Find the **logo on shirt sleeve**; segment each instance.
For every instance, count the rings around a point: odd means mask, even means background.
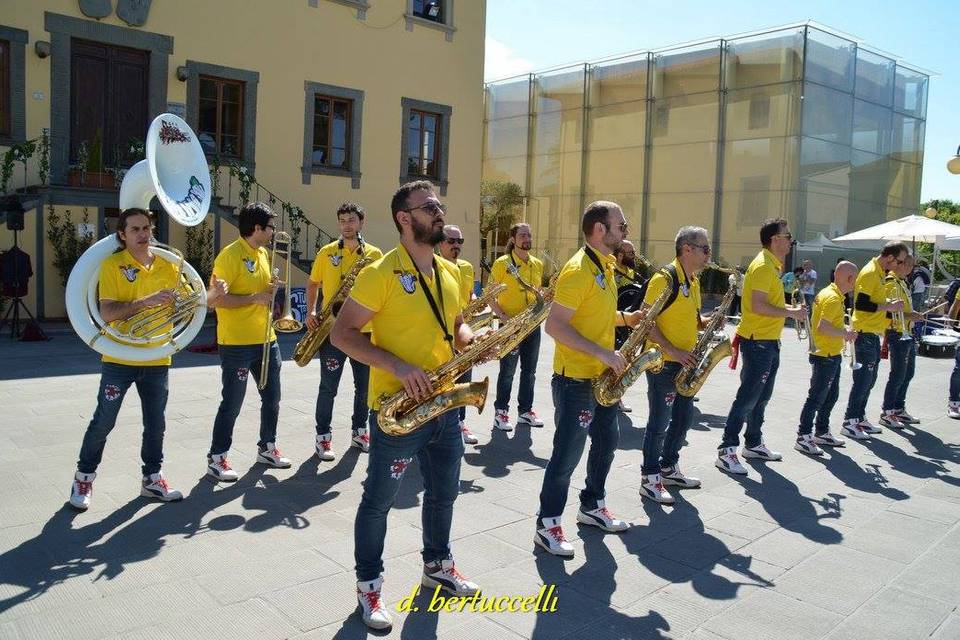
[[[133,283],[135,282],[140,269],[132,265],[120,265],[119,268],[128,282]]]
[[[409,273],[401,273],[399,276],[399,280],[401,285],[406,293],[411,294],[415,293],[416,287],[416,281],[414,275]]]
[[[255,272],[256,265],[255,261],[249,258],[243,258],[243,262],[247,270],[251,274]]]
[[[329,258],[331,265],[338,268],[342,261],[342,255],[338,254],[330,254]]]
[[[598,273],[595,277],[596,284],[602,288],[600,289],[606,289],[606,279],[603,273]]]

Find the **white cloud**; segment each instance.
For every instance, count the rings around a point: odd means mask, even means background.
[[[485,62],[484,75],[485,81],[495,80],[525,73],[531,72],[535,68],[532,62],[520,56],[506,44],[494,38],[487,36],[485,42]]]

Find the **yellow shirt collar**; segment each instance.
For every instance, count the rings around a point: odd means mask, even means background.
[[[772,261],[780,272],[784,271],[783,270],[783,266],[780,260],[767,248],[763,248],[762,252],[767,260]]]

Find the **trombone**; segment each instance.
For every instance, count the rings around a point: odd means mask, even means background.
[[[851,370],[859,370],[863,365],[857,361],[857,358],[854,344],[844,338],[841,356],[849,358],[849,365]],[[850,317],[849,311],[844,310],[844,329],[848,331],[851,330]]]
[[[278,252],[285,260],[285,272],[283,281],[276,282],[274,286],[283,285],[285,302],[282,316],[276,320],[273,320],[273,303],[269,306],[262,351],[260,374],[258,384],[258,389],[263,390],[267,385],[269,373],[269,357],[271,328],[278,332],[287,333],[298,332],[303,328],[303,324],[292,316],[291,299],[291,260],[290,251],[292,244],[290,235],[283,231],[275,231],[273,238],[269,266],[270,272],[274,278],[279,277],[279,268],[275,266]],[[277,248],[281,244],[286,246],[283,248]]]

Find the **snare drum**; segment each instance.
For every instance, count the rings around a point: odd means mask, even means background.
[[[935,357],[944,357],[953,356],[958,340],[958,338],[947,335],[936,335],[932,334],[923,336],[920,343],[919,354]]]

